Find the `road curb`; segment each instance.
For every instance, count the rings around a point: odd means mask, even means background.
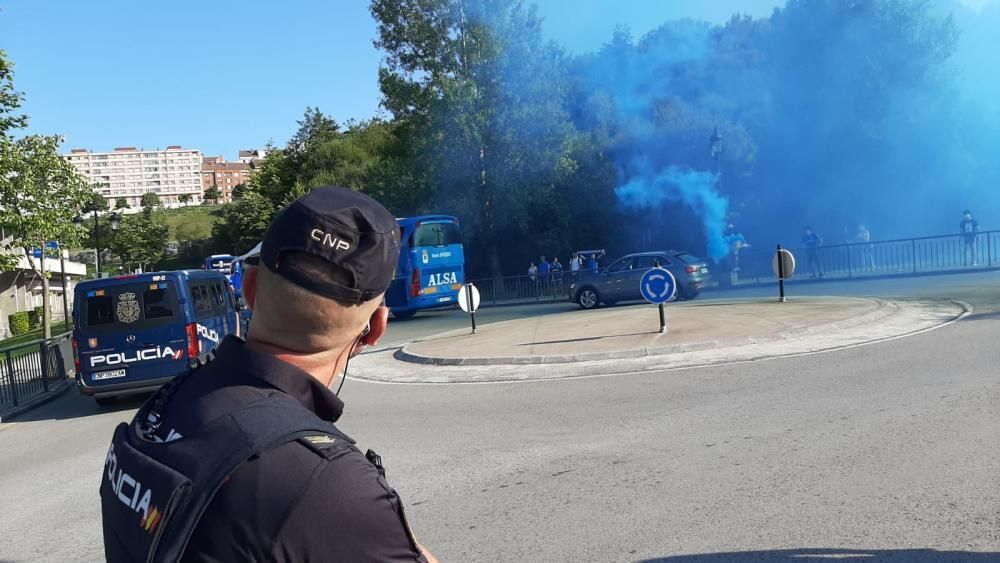
[[[563,355],[499,356],[462,358],[431,356],[413,352],[410,346],[428,340],[468,334],[468,329],[458,329],[437,334],[420,341],[405,344],[392,354],[395,359],[408,363],[439,366],[465,366],[544,365],[641,358],[700,351],[729,347],[768,343],[796,338],[807,335],[846,330],[860,325],[875,322],[893,314],[899,310],[898,306],[885,300],[871,297],[860,298],[877,304],[874,310],[859,316],[838,321],[803,327],[797,331],[788,331],[766,336],[751,336],[725,340],[713,340],[682,344],[611,351]],[[522,318],[486,325],[490,327],[523,321]],[[742,303],[757,300],[737,300]]]
[[[72,380],[66,378],[63,383],[55,383],[49,391],[31,398],[27,402],[2,412],[0,412],[0,423],[6,423],[11,422],[18,417],[30,411],[51,401],[66,392],[72,385]]]

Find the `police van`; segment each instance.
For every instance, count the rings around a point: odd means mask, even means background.
[[[94,396],[99,404],[110,404],[116,396],[154,390],[206,357],[225,336],[231,333],[240,335],[240,322],[236,298],[224,273],[215,271],[172,271],[140,274],[90,280],[79,283],[75,288],[73,345],[78,387],[82,394]]]

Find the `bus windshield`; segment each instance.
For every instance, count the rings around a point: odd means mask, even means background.
[[[461,244],[460,230],[457,224],[452,222],[442,222],[440,223],[423,223],[418,225],[415,229],[410,241],[410,247],[416,247],[444,246],[456,244]]]

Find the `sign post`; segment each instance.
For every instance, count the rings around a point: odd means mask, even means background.
[[[666,322],[664,304],[676,297],[676,280],[671,272],[657,265],[644,273],[640,281],[640,291],[644,299],[649,303],[658,305],[660,326],[659,333],[666,333]]]
[[[463,285],[459,292],[457,299],[460,307],[463,311],[470,314],[472,329],[472,334],[476,334],[477,330],[475,318],[475,312],[478,308],[480,304],[480,294],[477,288],[471,282]]]
[[[794,255],[779,244],[772,262],[772,268],[779,281],[779,302],[786,302],[784,284],[785,279],[793,277],[796,265]]]

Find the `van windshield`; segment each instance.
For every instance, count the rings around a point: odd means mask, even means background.
[[[86,292],[81,317],[84,326],[90,328],[123,329],[139,326],[143,327],[168,323],[178,315],[176,293],[173,283],[160,281],[161,282],[140,283],[91,289]]]

